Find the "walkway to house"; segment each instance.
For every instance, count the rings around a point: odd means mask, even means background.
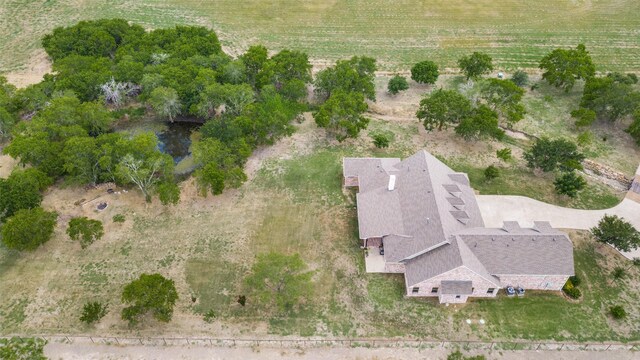
[[[367,273],[385,273],[385,265],[384,256],[379,254],[378,248],[369,248],[368,255],[365,256],[365,268]]]

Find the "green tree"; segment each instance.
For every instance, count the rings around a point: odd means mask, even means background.
[[[79,320],[87,324],[91,324],[96,322],[103,318],[106,315],[108,307],[104,304],[100,302],[87,302],[83,307],[82,313]]]
[[[367,57],[353,57],[349,60],[339,60],[334,67],[330,67],[317,73],[314,84],[316,94],[325,99],[330,98],[333,93],[340,90],[344,92],[357,92],[362,94],[369,100],[375,101],[375,72],[377,68],[375,59]]]
[[[241,114],[247,106],[255,101],[254,92],[250,85],[246,84],[237,85],[229,84],[221,84],[215,83],[206,87],[200,94],[200,100],[194,107],[192,112],[204,118],[209,119],[215,116],[217,109],[224,104],[225,112],[233,116],[237,116]]]
[[[562,170],[569,171],[575,169],[582,169],[581,162],[586,157],[578,151],[576,145],[570,141],[564,139],[550,140],[547,138],[541,138],[536,141],[533,147],[524,153],[524,157],[527,162],[527,166],[531,168],[538,168],[545,172],[549,172],[559,168]]]
[[[492,79],[488,79],[482,87],[480,96],[492,110],[496,111],[501,118],[505,119],[508,125],[510,126],[524,118],[526,112],[524,106],[520,103],[524,94],[524,90],[512,82],[508,80]]]
[[[262,69],[259,73],[256,80],[257,88],[261,88],[268,85],[273,85],[279,93],[294,101],[298,101],[306,96],[305,84],[310,83],[312,79],[311,74],[311,65],[308,59],[308,55],[305,53],[285,49],[276,54],[264,63]]]
[[[230,143],[226,144],[215,138],[205,138],[193,144],[193,158],[199,168],[196,170],[195,175],[203,195],[209,190],[215,195],[222,193],[226,184],[232,187],[239,187],[245,182],[247,178],[242,169],[246,160],[251,153],[251,149],[242,138],[237,139]]]
[[[507,162],[508,161],[512,158],[512,152],[510,148],[504,148],[496,151],[496,156],[503,161]]]
[[[125,155],[120,161],[116,169],[116,176],[121,182],[126,184],[130,183],[136,185],[141,191],[147,201],[151,201],[151,194],[154,187],[164,179],[173,175],[173,168],[174,164],[172,158],[166,154],[157,153],[144,158],[137,157],[132,154]]]
[[[246,53],[245,53],[239,58],[245,65],[247,80],[251,85],[255,87],[258,74],[259,74],[268,58],[268,51],[266,47],[262,45],[254,45],[250,46]]]
[[[12,114],[4,108],[0,106],[0,139],[8,137],[13,127],[17,121],[16,116]]]
[[[390,144],[390,140],[388,136],[387,135],[378,133],[379,134],[373,134],[372,137],[374,145],[377,148],[388,148]]]
[[[425,84],[435,84],[439,76],[439,70],[437,65],[432,61],[426,60],[421,62],[416,63],[411,69],[411,78],[418,83]]]
[[[356,138],[361,130],[367,127],[369,120],[362,115],[368,107],[361,92],[354,92],[348,93],[342,90],[336,90],[329,98],[313,115],[316,123],[320,127],[327,129],[328,133],[335,135],[339,142],[349,138]]]
[[[421,100],[419,109],[416,114],[418,119],[423,122],[424,126],[427,131],[431,131],[436,128],[440,130],[452,124],[458,124],[462,119],[470,114],[472,109],[471,103],[466,97],[454,90],[448,90],[438,89],[426,97]]]
[[[195,175],[201,193],[204,197],[210,191],[213,195],[217,195],[221,194],[224,190],[225,186],[225,175],[224,171],[220,169],[216,163],[209,163],[195,171]]]
[[[468,140],[489,137],[493,137],[499,139],[504,136],[504,131],[498,127],[498,117],[497,113],[485,105],[481,105],[477,108],[472,110],[468,116],[462,118],[455,129],[456,134]]]
[[[52,65],[55,80],[54,85],[56,90],[70,90],[74,92],[81,101],[92,101],[98,99],[101,94],[100,86],[109,81],[113,75],[111,69],[113,64],[109,58],[98,58],[89,56],[71,55],[56,61]]]
[[[492,58],[487,54],[478,52],[474,52],[472,55],[463,57],[458,60],[458,64],[465,76],[467,80],[472,79],[479,79],[482,75],[490,73],[493,69]]]
[[[34,168],[29,168],[24,170],[14,170],[7,179],[0,179],[0,222],[7,218],[12,216],[18,211],[24,209],[30,209],[40,206],[42,199],[42,191],[52,184],[52,179],[42,172]]]
[[[157,186],[157,190],[159,199],[163,205],[167,205],[171,204],[174,205],[178,203],[180,199],[180,190],[179,186],[175,183],[170,181],[166,181],[161,183]]]
[[[159,321],[168,322],[171,320],[175,303],[178,299],[178,295],[173,280],[167,279],[161,275],[157,274],[143,274],[137,279],[125,286],[122,295],[122,302],[129,305],[122,310],[122,319],[128,321],[130,325],[134,325],[138,323],[142,315],[151,312],[154,318]]]
[[[29,209],[23,209],[16,211],[14,215],[6,220],[1,229],[2,241],[8,248],[22,251],[25,250],[32,251],[42,244],[48,241],[52,235],[56,224],[57,214],[54,212],[48,212],[39,207]]]
[[[562,195],[566,195],[574,199],[577,195],[578,191],[582,190],[586,186],[586,182],[582,176],[576,174],[575,171],[568,171],[570,172],[565,172],[557,177],[554,182],[556,192]]]
[[[221,82],[229,84],[240,84],[246,82],[246,68],[244,63],[240,60],[231,61],[223,66],[220,72],[219,78]]]
[[[510,80],[516,85],[520,87],[524,87],[528,85],[529,81],[529,77],[527,73],[525,71],[521,70],[516,70],[512,76]]]
[[[263,303],[275,305],[282,310],[288,310],[298,303],[302,297],[311,297],[313,289],[311,281],[312,272],[306,271],[307,266],[298,254],[292,255],[285,255],[271,252],[273,253],[259,254],[252,268],[251,274],[245,279],[245,283],[249,289],[254,292],[256,298]]]
[[[95,241],[101,239],[104,234],[104,230],[102,222],[98,220],[90,219],[86,217],[75,217],[70,220],[67,229],[67,233],[72,240],[76,241],[80,241],[81,247],[84,249]]]
[[[0,339],[0,359],[7,360],[47,360],[43,351],[46,341],[40,338],[21,338],[15,337],[8,339]]]
[[[402,76],[398,75],[395,75],[389,80],[388,85],[388,92],[393,95],[397,94],[401,91],[406,91],[409,87],[406,78]]]
[[[635,91],[633,85],[623,82],[616,81],[614,77],[591,77],[586,81],[580,104],[580,107],[593,111],[599,119],[610,121],[615,121],[625,116],[631,115],[640,105],[640,92]]]
[[[149,102],[158,115],[168,118],[172,122],[175,117],[181,113],[181,104],[176,90],[166,87],[157,87],[150,94]]]
[[[491,165],[487,167],[484,172],[485,178],[487,180],[492,180],[500,176],[500,172],[498,168],[492,165]]]
[[[570,112],[571,116],[575,119],[575,125],[578,127],[583,127],[591,125],[595,121],[596,117],[596,113],[592,110],[583,108],[579,108]]]
[[[544,57],[538,67],[544,71],[542,78],[548,81],[548,83],[557,87],[562,88],[567,92],[573,88],[576,80],[583,79],[585,80],[595,75],[595,67],[588,52],[583,44],[579,44],[575,49],[556,49]]]
[[[608,244],[623,252],[628,252],[637,249],[640,245],[640,234],[630,223],[615,215],[605,215],[599,222],[597,227],[592,228],[591,232],[599,242]]]
[[[627,312],[625,311],[624,307],[620,305],[618,305],[610,307],[609,312],[613,318],[618,319],[623,319],[627,316]]]

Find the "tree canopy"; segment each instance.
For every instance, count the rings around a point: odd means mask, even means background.
[[[485,105],[480,105],[480,106],[472,110],[470,114],[461,119],[455,130],[456,133],[466,139],[478,139],[487,137],[491,137],[499,139],[504,136],[504,131],[498,127],[498,117],[497,113]]]
[[[101,221],[87,218],[88,217],[75,217],[70,220],[67,229],[67,233],[72,240],[79,241],[83,249],[94,242],[96,240],[100,239],[104,234],[104,229]]]
[[[575,49],[556,49],[544,57],[538,67],[544,71],[542,78],[552,85],[563,89],[567,92],[572,89],[576,81],[580,79],[585,80],[595,75],[595,67],[588,52],[583,44],[579,44]]]
[[[620,74],[615,73],[605,77],[591,77],[587,79],[583,92],[580,104],[582,108],[593,111],[598,119],[609,121],[615,121],[632,114],[636,109],[640,107],[640,92],[636,91],[633,86],[633,82],[625,81],[629,78]]]
[[[621,251],[628,252],[637,249],[640,245],[640,233],[629,223],[622,218],[615,215],[606,215],[599,221],[598,226],[591,229],[591,231],[598,241],[611,245]]]
[[[585,157],[582,153],[578,152],[577,147],[573,142],[564,139],[550,140],[547,138],[541,138],[536,141],[533,147],[524,153],[524,157],[527,162],[527,166],[531,168],[538,168],[545,172],[549,172],[559,168],[566,171],[582,168],[581,162]]]
[[[360,93],[370,100],[375,101],[376,97],[375,92],[375,82],[376,60],[368,57],[359,57],[355,56],[348,60],[339,60],[334,67],[330,67],[317,73],[314,83],[315,87],[315,91],[321,98],[326,99],[330,98],[333,93],[340,90],[347,93],[354,92]]]
[[[328,132],[336,137],[340,141],[350,138],[354,138],[358,136],[359,132],[367,127],[369,120],[362,115],[368,108],[362,93],[356,92],[347,92],[340,90],[334,91],[327,101],[313,114],[316,123],[319,127],[326,128]]]
[[[500,118],[504,119],[508,125],[512,125],[517,122],[523,119],[526,112],[524,106],[520,103],[524,94],[524,90],[516,85],[515,83],[509,80],[493,79],[488,79],[482,84],[480,96],[489,107],[498,114]]]
[[[493,69],[492,58],[487,54],[478,52],[474,52],[474,53],[468,56],[464,56],[458,60],[458,64],[465,76],[467,80],[471,79],[475,80],[480,78],[483,75],[490,73]]]
[[[390,94],[395,95],[402,91],[407,90],[409,87],[408,83],[405,77],[399,75],[395,75],[389,80],[387,89]]]
[[[454,90],[448,90],[438,89],[421,100],[419,109],[416,114],[417,118],[422,121],[424,126],[427,131],[431,131],[436,128],[440,130],[454,124],[458,124],[461,120],[471,112],[472,107],[471,103],[465,96]]]
[[[42,191],[52,184],[52,179],[42,172],[34,168],[29,168],[22,170],[14,170],[7,179],[0,179],[0,222],[10,217],[18,211],[24,209],[30,209],[40,206],[42,199],[41,191]]]
[[[50,239],[53,234],[54,228],[56,224],[57,214],[54,212],[48,212],[39,207],[28,209],[23,209],[16,211],[14,215],[7,219],[0,230],[2,235],[2,241],[7,247],[11,249],[32,251]]]
[[[555,179],[554,184],[557,193],[562,195],[566,195],[572,198],[575,198],[580,190],[584,189],[586,182],[582,176],[577,175],[575,171],[567,171],[569,172],[564,172]]]
[[[128,321],[130,325],[134,325],[138,323],[143,315],[150,311],[155,319],[162,322],[169,322],[172,317],[174,305],[178,298],[178,294],[174,285],[174,281],[166,278],[159,274],[143,274],[137,279],[125,286],[122,295],[122,302],[129,305],[122,309],[122,319]]]
[[[411,69],[411,79],[419,83],[424,84],[435,84],[439,76],[439,72],[438,67],[433,61],[426,60],[421,62],[416,63]]]

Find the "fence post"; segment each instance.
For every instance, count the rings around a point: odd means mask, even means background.
[[[541,345],[542,344],[538,344],[537,348],[536,346],[536,351],[539,350],[539,349]]]
[[[560,349],[558,350],[562,350],[565,344],[563,343],[562,342]]]
[[[606,349],[605,351],[608,351],[612,344],[609,344]]]
[[[94,343],[95,343],[93,340],[93,339],[90,335],[89,337],[93,344]]]

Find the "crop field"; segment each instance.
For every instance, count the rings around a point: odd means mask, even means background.
[[[406,69],[409,65],[426,58],[436,61],[444,68],[455,67],[459,56],[475,51],[483,51],[491,54],[499,67],[505,69],[522,67],[535,68],[540,58],[555,47],[572,47],[581,42],[586,44],[600,70],[640,71],[640,2],[633,0],[545,0],[531,1],[509,0],[434,0],[430,1],[356,0],[285,0],[281,1],[235,0],[202,1],[188,0],[118,0],[106,1],[46,0],[5,0],[0,3],[0,72],[34,69],[45,58],[43,51],[38,51],[40,38],[57,26],[73,24],[79,20],[112,17],[120,17],[154,28],[185,24],[200,24],[217,30],[224,44],[235,47],[229,50],[237,53],[253,43],[263,43],[272,49],[291,48],[307,51],[314,60],[333,60],[358,54],[377,57],[385,70]]]

